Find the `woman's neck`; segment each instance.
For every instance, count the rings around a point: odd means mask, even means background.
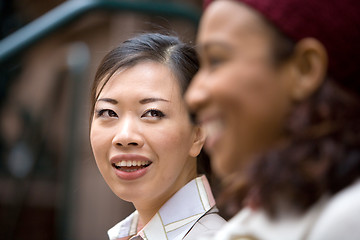
[[[142,225],[143,228],[160,209],[173,195],[187,183],[193,179],[196,178],[196,169],[195,167],[195,171],[190,173],[191,174],[186,175],[182,181],[177,181],[180,183],[179,184],[172,186],[172,191],[165,191],[165,194],[164,194],[157,196],[151,196],[154,198],[150,199],[149,198],[143,199],[136,199],[139,201],[133,203],[135,207],[139,214],[139,216],[138,225]]]
[[[150,204],[147,208],[146,206],[140,207],[135,205],[135,207],[139,214],[138,227],[138,231],[142,229],[153,217],[159,210],[163,204],[162,202],[161,204],[157,205]]]

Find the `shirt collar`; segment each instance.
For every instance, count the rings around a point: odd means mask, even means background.
[[[200,218],[215,205],[215,201],[211,191],[210,186],[205,176],[203,175],[192,180],[177,192],[166,202],[149,222],[137,234],[138,212],[136,211],[132,213],[132,214],[109,230],[108,233],[110,240],[123,239],[127,239],[131,236],[138,234],[144,239],[151,240],[182,239],[193,226],[196,222]]]

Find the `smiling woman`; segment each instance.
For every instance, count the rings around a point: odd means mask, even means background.
[[[213,239],[231,240],[235,239],[288,240],[336,240],[340,239],[357,240],[360,235],[360,80],[360,1],[356,0],[210,0],[202,17],[197,38],[201,67],[194,78],[186,94],[186,99],[192,111],[196,113],[198,122],[207,130],[206,150],[210,153],[213,169],[225,184],[224,201],[235,216]]]
[[[198,64],[194,50],[174,37],[157,34],[145,34],[126,41],[106,55],[98,69],[93,86],[92,97],[93,104],[90,135],[91,144],[97,165],[107,184],[118,197],[134,204],[137,211],[108,231],[110,239],[130,239],[135,237],[152,240],[173,239],[192,239],[198,235],[211,234],[223,224],[224,220],[218,215],[210,188],[205,175],[198,176],[197,159],[205,140],[205,135],[203,129],[192,122],[182,95],[198,68]]]

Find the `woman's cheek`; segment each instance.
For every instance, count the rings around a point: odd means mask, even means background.
[[[105,157],[103,156],[105,153],[105,152],[109,150],[111,146],[111,142],[110,135],[105,131],[107,130],[102,130],[97,127],[93,127],[91,131],[90,138],[91,146],[97,162],[99,161],[101,156]]]

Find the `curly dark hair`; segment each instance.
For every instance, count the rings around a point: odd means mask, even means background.
[[[225,189],[218,200],[229,216],[233,215],[244,206],[261,207],[272,217],[276,217],[279,209],[279,204],[287,206],[301,213],[305,211],[325,194],[332,195],[352,184],[360,175],[360,90],[342,86],[331,77],[327,77],[322,86],[307,100],[297,103],[288,118],[285,128],[287,137],[272,149],[255,157],[246,169],[242,169],[227,178],[225,183]],[[275,32],[275,62],[279,64],[286,59],[291,56],[293,43],[280,33]]]

